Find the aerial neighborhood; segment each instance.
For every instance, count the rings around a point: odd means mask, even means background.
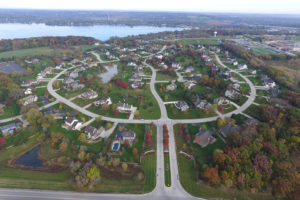
[[[217,33],[195,29],[187,29],[180,31],[110,39],[104,42],[88,37],[42,37],[34,40],[26,39],[20,40],[29,45],[35,41],[38,48],[48,48],[54,53],[1,58],[0,69],[0,170],[0,187],[5,187],[4,181],[16,181],[7,187],[105,193],[150,193],[160,191],[185,191],[199,198],[216,199],[246,199],[239,197],[249,194],[251,199],[290,198],[297,189],[296,182],[292,177],[300,175],[297,171],[298,164],[300,112],[299,108],[300,96],[286,78],[281,71],[267,70],[267,63],[277,62],[274,56],[260,55],[249,48],[242,47],[240,40],[249,40],[250,35],[233,32],[218,38]],[[14,66],[16,72],[2,70],[1,66]],[[34,180],[27,185],[23,184],[25,179]],[[290,188],[285,192],[284,184]],[[23,174],[17,177],[10,174]]]

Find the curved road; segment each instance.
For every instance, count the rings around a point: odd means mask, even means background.
[[[127,200],[143,199],[148,200],[157,199],[161,200],[166,199],[174,200],[185,199],[196,199],[196,198],[187,193],[180,184],[178,171],[176,147],[173,126],[178,123],[197,123],[215,121],[219,116],[199,119],[172,120],[168,118],[167,111],[163,101],[155,90],[156,74],[156,70],[145,61],[143,63],[152,69],[152,75],[150,85],[151,91],[158,103],[161,111],[161,118],[157,120],[134,120],[113,118],[102,116],[103,121],[104,120],[121,123],[136,123],[147,124],[154,122],[157,126],[157,168],[156,186],[154,190],[147,194],[108,194],[86,193],[64,192],[34,190],[12,189],[0,189],[0,199],[8,200],[35,199],[47,199],[51,200],[55,199],[60,200],[82,200],[89,199],[93,200],[95,199],[100,200],[104,199],[119,200]],[[171,177],[172,187],[165,187],[164,172],[164,164],[163,141],[163,132],[162,128],[163,124],[166,124],[168,128],[170,136],[169,150],[170,160]],[[50,94],[56,98],[56,103],[61,101],[62,102],[84,114],[93,118],[100,116],[100,115],[91,112],[73,103],[69,100],[56,93],[53,89],[53,82],[60,76],[68,70],[75,68],[75,66],[64,70],[58,74],[48,82],[47,88]],[[232,112],[222,115],[220,117],[229,117],[233,114],[239,114],[248,108],[254,101],[256,94],[256,89],[249,79],[237,71],[231,69],[222,63],[217,54],[216,59],[219,64],[242,77],[250,87],[251,91],[248,99],[243,105]],[[161,53],[165,50],[166,46],[165,46],[158,52]]]

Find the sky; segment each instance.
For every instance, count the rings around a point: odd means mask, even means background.
[[[280,14],[300,14],[300,0],[0,0],[0,8],[46,9],[55,9],[88,10],[113,10],[148,11],[172,11],[195,12],[223,12],[246,13],[264,13],[271,14],[269,13]]]

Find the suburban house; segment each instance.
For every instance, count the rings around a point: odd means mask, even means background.
[[[2,109],[6,107],[5,105],[0,103],[0,109]]]
[[[2,132],[3,136],[7,136],[8,134],[12,135],[14,132],[16,130],[20,128],[22,124],[21,122],[15,122],[2,126],[0,126],[0,131]]]
[[[245,64],[239,64],[238,67],[239,70],[246,70],[247,69],[247,65]]]
[[[136,74],[135,74],[127,81],[132,82],[141,82],[142,80],[142,78]]]
[[[80,129],[82,125],[83,124],[76,119],[77,118],[71,117],[66,117],[65,122],[65,127],[67,127],[69,129],[76,130],[80,130]]]
[[[174,83],[172,83],[166,86],[166,91],[175,91],[173,90],[177,89],[177,85]]]
[[[122,113],[130,113],[132,111],[133,107],[133,106],[128,104],[119,102],[117,105],[117,110]]]
[[[211,135],[213,135],[213,131],[207,129],[205,130],[201,130],[195,135],[195,139],[194,139],[193,143],[195,143],[199,145],[203,148],[207,146],[208,144],[212,144],[217,140]]]
[[[232,89],[239,90],[240,88],[240,84],[238,82],[234,82],[230,84],[229,87],[234,88]]]
[[[276,86],[275,82],[270,78],[269,78],[265,80],[264,81],[264,87],[268,88],[272,88]]]
[[[137,64],[133,62],[131,62],[126,65],[131,66],[135,66],[133,67],[137,66]]]
[[[119,142],[123,143],[127,140],[128,141],[131,146],[136,138],[136,133],[130,130],[124,129],[126,130],[120,131],[118,128],[117,131],[117,138],[121,141]]]
[[[69,84],[75,82],[75,80],[73,78],[69,77],[65,77],[62,82],[64,83],[62,84],[66,84],[64,85]]]
[[[181,65],[174,63],[172,63],[172,68],[176,70],[180,70],[182,68]]]
[[[220,128],[219,131],[224,137],[226,137],[230,135],[230,134],[234,132],[238,132],[240,131],[240,127],[236,125],[232,124],[229,124],[225,125],[226,126]]]
[[[175,103],[175,107],[180,110],[183,111],[183,112],[188,110],[189,108],[188,104],[184,101],[177,101],[179,102]]]
[[[231,90],[226,90],[225,93],[225,97],[227,97],[231,99],[236,99],[237,98],[239,94],[236,90],[230,89]]]
[[[31,96],[24,97],[23,100],[23,105],[25,106],[37,101],[38,99],[39,98],[35,95],[29,95]]]
[[[132,82],[131,84],[131,88],[134,89],[136,89],[140,87],[141,83],[142,82]]]
[[[219,105],[217,106],[229,104],[230,103],[229,100],[225,99],[227,98],[221,97],[217,97],[219,98],[214,99],[214,104]]]
[[[245,72],[252,74],[252,75],[256,75],[257,71],[253,69],[249,69]]]
[[[24,91],[25,96],[26,95],[28,95],[32,94],[32,88],[26,88]]]
[[[98,97],[98,95],[96,91],[92,90],[88,90],[86,91],[80,95],[81,98],[86,99],[94,99]]]
[[[238,61],[236,60],[234,60],[230,63],[234,66],[237,66],[238,65]]]
[[[94,105],[98,107],[99,106],[103,107],[104,106],[113,104],[112,103],[111,98],[109,97],[107,98],[102,98],[94,102]]]
[[[38,81],[36,80],[26,80],[22,82],[21,87],[30,87],[30,86],[38,84]]]
[[[185,89],[186,87],[188,90],[192,90],[194,87],[194,85],[195,87],[197,82],[192,80],[193,81],[188,81],[184,82]]]
[[[64,62],[60,64],[55,66],[56,69],[60,69],[64,67],[65,67],[65,63]],[[73,61],[72,60],[72,62],[73,62]]]
[[[196,108],[201,109],[208,109],[212,106],[206,101],[208,100],[202,100],[198,98],[200,97],[197,97],[197,98],[193,103]]]
[[[70,91],[80,90],[80,89],[84,88],[84,84],[81,84],[77,81],[75,81],[71,83],[65,85],[65,88]]]
[[[91,139],[94,140],[98,139],[101,135],[102,134],[106,131],[105,130],[103,127],[98,128],[98,129],[92,126],[87,126],[84,131],[84,132],[86,135],[87,139]]]
[[[194,71],[194,68],[191,66],[187,66],[189,67],[185,67],[184,70],[185,73],[190,73]]]
[[[219,75],[225,79],[225,80],[229,80],[231,77],[230,73],[227,69],[226,71],[221,71],[220,70]]]
[[[75,79],[79,77],[79,75],[77,71],[74,71],[70,73],[69,76],[71,78]]]

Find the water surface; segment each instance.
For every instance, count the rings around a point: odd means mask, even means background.
[[[39,146],[38,146],[34,148],[20,157],[15,163],[15,164],[20,165],[25,165],[23,166],[38,168],[36,167],[43,168],[45,167],[42,161],[38,159],[38,154]]]
[[[141,34],[154,33],[168,31],[183,30],[183,28],[162,27],[140,26],[129,27],[129,26],[104,25],[86,26],[50,26],[43,24],[32,24],[10,23],[5,24],[0,24],[0,39],[28,38],[32,37],[51,36],[70,36],[68,35],[77,36],[88,36],[96,38],[96,39],[104,41],[108,39],[113,36],[123,37],[131,35],[137,35]]]

